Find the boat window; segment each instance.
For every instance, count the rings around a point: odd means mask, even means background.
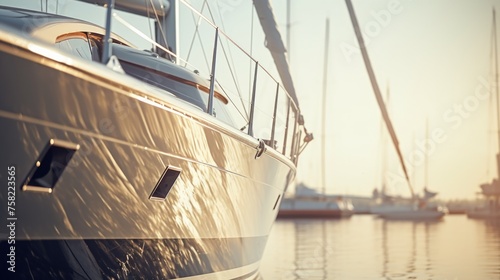
[[[89,43],[91,51],[92,60],[96,62],[100,62],[101,60],[101,53],[100,48],[101,50],[101,45],[100,41],[99,41],[94,38],[89,38]]]
[[[186,80],[152,69],[139,65],[134,64],[120,59],[120,63],[122,67],[127,74],[147,83],[170,92],[181,99],[197,106],[205,112],[208,105],[208,88]],[[218,93],[219,98],[214,99],[214,116],[227,124],[235,127],[234,121],[232,119],[230,114],[227,109],[227,99]]]
[[[186,101],[199,107],[205,111],[208,103],[208,96],[202,95],[200,91],[194,86],[171,79],[153,70],[121,60],[120,61],[121,65],[126,73],[140,80],[165,90]]]
[[[88,60],[92,60],[93,58],[90,45],[86,33],[73,33],[71,34],[66,34],[58,37],[55,45],[61,50],[83,58]]]

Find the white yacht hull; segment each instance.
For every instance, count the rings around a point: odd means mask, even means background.
[[[16,277],[49,279],[167,279],[177,278],[196,279],[245,279],[255,277],[267,238],[278,211],[277,204],[286,187],[295,176],[295,166],[288,158],[269,148],[260,158],[255,159],[257,140],[216,120],[207,114],[171,96],[162,95],[144,84],[92,62],[83,62],[67,57],[54,56],[50,49],[17,38],[6,40],[9,34],[0,29],[0,125],[2,132],[0,139],[0,182],[2,186],[0,193],[0,219],[15,218],[15,251]],[[74,154],[51,193],[23,191],[22,186],[41,153],[51,139],[72,143],[81,147]],[[149,199],[167,165],[183,170],[163,202]],[[0,250],[5,253],[10,247],[11,232],[4,225],[0,231]],[[15,168],[15,189],[7,191],[7,169]],[[15,202],[13,215],[7,212],[7,203],[13,197]],[[3,269],[0,275],[11,272]]]

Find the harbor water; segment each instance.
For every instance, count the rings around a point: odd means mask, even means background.
[[[420,279],[459,280],[500,279],[500,220],[473,220],[464,215],[447,215],[442,221],[431,222],[392,221],[381,219],[371,215],[355,215],[349,219],[335,220],[308,219],[279,220],[274,224],[261,265],[261,278],[265,280],[284,279]]]

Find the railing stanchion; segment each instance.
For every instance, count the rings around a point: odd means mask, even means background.
[[[278,82],[277,84],[275,100],[273,116],[272,129],[271,134],[271,138],[270,142],[273,148],[276,148],[274,147],[275,131],[276,121],[277,113],[277,109],[279,93],[280,84]]]
[[[115,3],[115,0],[108,0],[107,2],[106,19],[106,27],[104,41],[104,48],[102,58],[102,62],[103,64],[107,64],[110,59],[112,55],[112,44],[111,31],[112,15]]]
[[[297,128],[298,120],[299,113],[298,108],[294,108],[294,111],[295,119],[293,132],[291,148],[290,157],[295,163],[296,149],[296,132]]]
[[[255,107],[256,89],[257,77],[257,73],[259,65],[258,61],[255,61],[254,81],[253,82],[252,97],[251,104],[249,121],[248,134],[253,137],[253,124]]]
[[[292,104],[291,99],[292,98],[288,97],[288,107],[286,121],[285,131],[284,142],[282,154],[285,155],[286,155],[287,138],[288,134],[289,123],[290,107],[291,109],[293,102]]]
[[[212,62],[212,66],[210,78],[210,87],[208,103],[207,113],[211,115],[213,115],[213,104],[214,96],[215,76],[216,62],[217,54],[218,38],[219,28],[217,27],[215,31],[215,38],[213,54]]]

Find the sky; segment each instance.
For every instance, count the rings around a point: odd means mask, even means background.
[[[439,192],[439,199],[475,199],[480,184],[490,182],[496,175],[495,155],[497,151],[493,105],[490,81],[492,76],[491,55],[492,7],[500,8],[500,1],[442,0],[438,1],[383,0],[379,1],[352,1],[356,12],[379,85],[383,92],[390,91],[388,107],[410,175],[415,191],[421,193],[425,184],[425,154],[427,150],[427,188]],[[346,6],[345,1],[318,1],[291,0],[291,6],[289,58],[292,74],[308,129],[314,133],[315,139],[301,155],[297,180],[317,189],[321,189],[321,152],[326,156],[326,192],[338,194],[370,195],[374,187],[380,188],[384,176],[389,194],[409,196],[410,192],[397,159],[392,143],[387,140],[386,131],[381,129],[381,117],[356,40]],[[251,22],[251,5],[243,1],[219,1],[227,33],[238,36],[244,23]],[[286,0],[273,0],[272,5],[283,39],[287,38]],[[325,24],[327,17],[330,23],[326,101],[322,101],[325,39]],[[326,102],[326,130],[321,132],[321,103]],[[263,39],[254,34],[252,49],[261,47]],[[237,42],[245,46],[250,45],[247,34]],[[258,20],[253,18],[253,32],[261,31]],[[321,150],[321,137],[325,137],[326,151]],[[387,159],[386,173],[382,171],[383,157]],[[384,144],[388,153],[383,156]],[[426,121],[429,128],[426,135]]]
[[[388,107],[410,174],[416,192],[421,192],[425,183],[425,152],[428,148],[428,188],[439,193],[439,197],[447,199],[474,198],[480,184],[488,182],[496,176],[495,155],[497,147],[490,111],[489,86],[492,74],[490,53],[492,21],[492,7],[500,8],[500,1],[352,1],[367,44],[367,48],[379,85],[383,91],[391,91]],[[356,41],[344,1],[323,1],[314,5],[306,1],[291,1],[291,67],[297,86],[303,112],[318,140],[322,135],[318,109],[321,103],[325,17],[330,19],[330,41],[327,95],[326,151],[326,189],[329,193],[369,195],[375,186],[380,188],[382,179],[383,145],[388,145],[386,180],[390,194],[410,195],[391,143],[381,135],[381,118]],[[313,186],[318,186],[322,183],[315,171],[320,169],[321,144],[311,145],[301,158],[298,180]],[[276,2],[276,10],[286,11]],[[282,12],[278,17],[286,19],[286,14]],[[426,120],[430,128],[426,137]],[[314,93],[316,98],[308,98]],[[313,74],[310,69],[317,69]]]
[[[490,54],[491,8],[496,3],[483,1],[400,1],[401,9],[377,32],[370,32],[367,26],[377,20],[375,15],[387,9],[389,1],[380,1],[378,5],[362,6],[354,3],[360,22],[370,40],[367,46],[380,87],[390,88],[390,100],[388,107],[406,160],[410,168],[415,190],[420,191],[424,187],[425,165],[418,157],[426,151],[424,143],[428,142],[428,188],[439,192],[441,198],[473,198],[480,183],[488,182],[494,174],[494,152],[488,142],[489,100],[478,100],[475,95],[476,88],[482,85],[481,80],[490,80]],[[329,93],[332,106],[330,135],[326,136],[333,147],[326,153],[335,160],[330,165],[333,173],[332,180],[337,192],[360,193],[369,186],[380,185],[381,146],[379,125],[380,117],[360,55],[347,57],[342,49],[346,42],[352,44],[354,36],[345,12],[339,9],[335,26],[343,26],[342,31],[338,31],[338,40],[333,42],[332,78]],[[389,182],[389,192],[409,195],[407,185],[402,181],[401,170],[397,163],[394,149],[389,148],[388,159],[388,171],[385,175]],[[430,139],[426,136],[425,120],[429,122],[429,136],[436,133],[441,136]],[[458,113],[455,108],[461,105],[467,109],[464,114]]]
[[[492,8],[500,9],[500,0],[418,0],[352,0],[379,85],[384,93],[391,91],[387,106],[416,192],[421,192],[425,184],[425,154],[427,150],[428,188],[439,193],[439,199],[475,199],[480,184],[489,182],[497,177],[495,158],[497,152],[496,125],[494,114],[491,48]],[[272,0],[272,5],[283,39],[290,37],[288,52],[292,74],[307,128],[314,133],[315,139],[301,155],[296,180],[321,190],[321,154],[326,153],[326,193],[350,195],[371,195],[372,190],[381,186],[382,178],[386,179],[388,193],[395,195],[410,195],[393,147],[381,126],[381,117],[356,40],[344,0],[290,0],[290,32],[287,33],[286,0]],[[276,73],[272,58],[263,46],[264,39],[261,28],[250,1],[236,0],[208,1],[216,23],[243,48],[249,49],[270,72]],[[102,24],[104,20],[101,14],[84,12],[81,5],[70,0],[49,0],[49,10],[57,6],[59,12]],[[325,40],[325,22],[328,17],[330,24],[326,101],[322,99],[323,87]],[[0,0],[2,4],[24,6],[37,9],[46,2],[28,1]],[[148,33],[148,24],[128,15],[122,15],[144,32]],[[321,132],[321,102],[326,102],[326,130]],[[137,37],[124,37],[145,48],[149,45],[136,42]],[[204,2],[192,0],[193,6],[201,8]],[[120,35],[127,34],[119,25],[114,23]],[[326,150],[321,150],[322,136],[326,142]],[[386,172],[382,167],[385,158],[387,162]],[[209,18],[208,9],[203,13]]]

